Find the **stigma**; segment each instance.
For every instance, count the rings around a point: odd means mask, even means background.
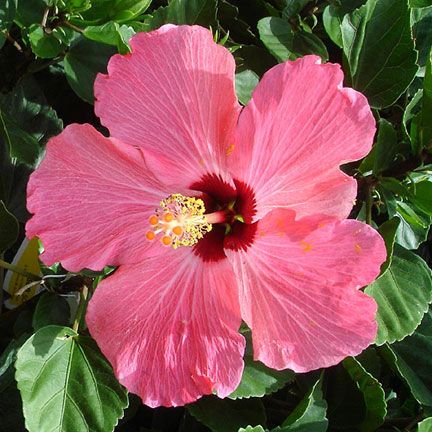
[[[217,213],[206,215],[204,203],[201,199],[193,197],[186,197],[180,194],[172,194],[160,202],[160,206],[149,218],[150,229],[146,232],[146,237],[148,241],[152,241],[158,238],[164,246],[169,246],[175,249],[181,246],[193,246],[208,232],[212,230],[212,223],[217,223],[222,221],[222,216]]]

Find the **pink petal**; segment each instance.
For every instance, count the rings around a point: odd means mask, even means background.
[[[227,153],[231,145],[240,107],[235,96],[234,85],[235,62],[228,50],[214,42],[210,31],[198,26],[179,26],[167,25],[154,32],[138,34],[131,39],[132,54],[112,57],[108,66],[108,75],[98,75],[95,85],[96,104],[94,109],[104,125],[108,127],[113,137],[142,148],[153,157],[152,164],[167,183],[188,186],[207,172],[221,174],[220,168],[224,165]]]
[[[31,176],[27,191],[28,195],[27,204],[29,211],[35,215],[26,224],[27,236],[31,238],[37,236],[42,240],[45,250],[41,257],[45,264],[50,265],[57,261],[61,261],[64,267],[73,272],[85,267],[100,271],[105,265],[116,265],[124,263],[132,263],[144,259],[152,243],[145,240],[145,232],[149,229],[148,217],[163,198],[170,194],[151,176],[141,151],[118,141],[106,138],[89,125],[71,125],[48,143],[46,156],[40,166]]]
[[[104,354],[112,364],[119,380],[130,391],[139,395],[144,403],[152,407],[184,405],[202,396],[216,391],[221,398],[232,392],[240,382],[243,367],[244,339],[237,331],[241,323],[236,286],[232,269],[227,260],[205,263],[193,254],[190,248],[180,248],[176,250],[170,249],[162,256],[149,258],[142,263],[131,266],[121,266],[117,272],[100,283],[89,305],[86,318],[89,329]]]
[[[254,220],[258,220],[272,208],[281,207],[294,209],[299,217],[319,213],[323,213],[341,218],[346,217],[349,213],[356,195],[356,181],[341,172],[338,167],[343,163],[361,158],[369,152],[375,131],[375,122],[365,97],[354,90],[342,87],[343,74],[338,64],[319,64],[318,56],[306,56],[295,61],[277,65],[267,72],[254,91],[252,99],[240,116],[236,136],[235,147],[229,157],[230,168],[236,178],[242,180],[255,191],[258,211]]]
[[[371,282],[378,274],[386,253],[383,240],[371,227],[354,220],[320,222],[320,218],[310,217],[294,222],[294,212],[282,209],[273,211],[258,223],[256,238],[247,251],[225,251],[233,265],[239,285],[242,316],[252,330],[255,358],[276,369],[291,368],[299,373],[336,364],[346,356],[358,354],[374,340],[378,328],[375,321],[376,305],[374,300],[357,289]]]

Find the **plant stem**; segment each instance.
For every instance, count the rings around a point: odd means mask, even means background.
[[[86,308],[87,302],[88,293],[89,291],[87,286],[85,285],[84,284],[80,292],[80,298],[77,311],[76,313],[74,322],[72,328],[74,331],[78,333],[78,332],[82,318]]]
[[[4,30],[1,30],[1,32],[4,36],[18,51],[22,53],[23,51],[23,50],[19,43],[10,35],[8,31]]]
[[[8,263],[1,259],[0,260],[0,267],[13,271],[14,273],[21,274],[21,275],[26,277],[30,280],[32,281],[36,281],[41,280],[41,277],[37,275],[20,268],[12,264]]]
[[[61,25],[63,25],[70,28],[79,33],[84,33],[84,31],[83,29],[78,27],[66,20],[65,20],[61,22]]]

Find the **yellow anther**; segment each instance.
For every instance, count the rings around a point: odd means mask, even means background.
[[[174,220],[174,216],[170,213],[166,213],[164,216],[164,221],[168,223],[173,221]]]
[[[212,225],[206,220],[204,203],[201,199],[193,197],[186,197],[180,194],[173,194],[160,202],[160,208],[156,210],[155,215],[150,216],[149,221],[152,230],[146,233],[147,240],[153,240],[157,234],[161,233],[161,241],[164,245],[173,247],[175,249],[181,246],[192,246],[208,232],[212,229]]]
[[[146,236],[147,240],[151,241],[155,238],[155,234],[154,231],[147,231]]]
[[[171,244],[172,240],[170,236],[166,235],[164,236],[163,236],[161,240],[162,242],[165,246],[169,246]]]
[[[177,227],[174,227],[172,231],[173,231],[173,232],[176,236],[180,236],[183,232],[183,229],[179,226],[175,226]]]
[[[159,222],[159,220],[157,216],[155,215],[151,215],[149,219],[149,223],[152,225],[157,225]]]

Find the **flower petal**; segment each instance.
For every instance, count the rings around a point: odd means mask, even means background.
[[[168,193],[151,175],[141,151],[117,141],[106,138],[89,125],[71,125],[48,143],[46,155],[40,166],[31,176],[27,191],[28,195],[27,204],[28,210],[35,215],[26,223],[27,237],[37,236],[42,240],[45,250],[41,256],[44,263],[50,265],[57,261],[61,261],[64,267],[73,272],[85,267],[100,271],[105,265],[118,265],[124,263],[133,263],[144,258],[153,244],[145,240],[145,233],[149,226],[148,221],[149,214]],[[152,246],[163,250],[162,246]]]
[[[294,212],[282,209],[273,211],[258,223],[256,238],[247,251],[225,251],[234,268],[239,285],[242,316],[252,330],[255,358],[276,369],[291,368],[299,373],[336,364],[346,356],[358,354],[374,340],[377,328],[375,320],[376,304],[374,300],[356,289],[371,282],[378,274],[386,254],[383,240],[371,227],[354,220],[320,222],[320,217],[311,217],[294,221]]]
[[[232,269],[227,260],[205,263],[192,253],[192,248],[180,248],[176,250],[170,249],[162,256],[149,258],[142,263],[131,266],[121,266],[117,272],[100,283],[90,303],[87,314],[89,330],[112,365],[119,380],[132,392],[140,395],[144,403],[152,407],[184,405],[215,390],[220,397],[225,397],[235,389],[240,381],[243,367],[244,339],[237,331],[241,323],[237,290]]]
[[[244,181],[255,191],[257,203],[256,221],[274,207],[293,208],[299,217],[323,212],[341,218],[347,217],[351,209],[356,195],[356,181],[339,171],[340,164],[361,158],[369,152],[375,131],[375,122],[365,97],[354,90],[342,87],[343,74],[337,64],[320,64],[317,56],[306,56],[295,61],[277,65],[267,72],[254,91],[252,99],[240,115],[234,148],[229,157],[230,169],[234,177]]]
[[[219,174],[231,145],[240,107],[235,96],[234,85],[235,62],[228,50],[214,42],[211,32],[199,26],[179,26],[168,25],[149,33],[140,33],[131,39],[132,53],[125,56],[116,55],[111,58],[108,67],[108,75],[98,75],[95,84],[96,105],[95,110],[104,125],[108,127],[112,135],[126,143],[142,147],[148,157],[153,157],[152,164],[167,183],[177,183],[187,187],[208,172]]]

